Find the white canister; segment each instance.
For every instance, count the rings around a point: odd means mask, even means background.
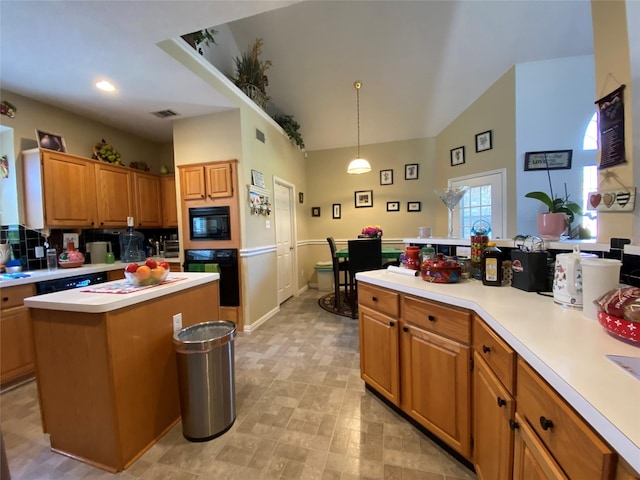
[[[555,269],[553,283],[553,294],[554,302],[570,308],[582,309],[583,305],[583,283],[582,260],[588,258],[596,258],[597,255],[581,253],[577,245],[572,253],[560,254],[556,255]]]
[[[102,241],[97,242],[86,242],[86,250],[90,255],[92,264],[98,264],[106,262],[106,256],[107,252],[111,252],[111,246],[110,242]]]
[[[4,264],[10,260],[11,260],[11,245],[8,243],[0,243],[0,264],[4,265]]]
[[[612,259],[594,258],[582,259],[583,291],[583,316],[597,320],[597,307],[594,303],[601,295],[619,286],[620,269],[622,264],[620,260]]]

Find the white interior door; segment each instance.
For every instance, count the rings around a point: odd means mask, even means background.
[[[293,280],[295,277],[294,273],[295,261],[295,242],[293,186],[282,181],[277,178],[274,183],[275,196],[274,203],[274,208],[276,235],[276,239],[278,290],[278,303],[281,304],[293,295],[294,291]]]

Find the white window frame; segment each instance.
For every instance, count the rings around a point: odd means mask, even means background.
[[[507,172],[506,168],[498,169],[459,177],[455,177],[448,180],[448,187],[469,186],[477,187],[490,184],[492,187],[491,213],[492,217],[490,221],[491,225],[491,237],[495,239],[500,238],[505,238],[507,230]],[[460,219],[460,211],[454,211],[453,226],[453,230],[459,235],[461,234]]]

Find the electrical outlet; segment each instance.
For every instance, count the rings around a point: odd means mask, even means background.
[[[265,222],[265,226],[268,230],[270,227],[270,220],[266,220]]]
[[[38,258],[42,258],[45,256],[44,253],[44,247],[42,246],[36,246],[35,249],[35,257]]]
[[[173,329],[174,333],[182,329],[182,313],[178,313],[174,315],[173,316]]]

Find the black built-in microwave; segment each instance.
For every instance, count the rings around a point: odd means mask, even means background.
[[[229,206],[213,206],[211,207],[205,207],[189,208],[189,234],[192,241],[204,240],[208,241],[223,240],[229,240],[231,239]]]

